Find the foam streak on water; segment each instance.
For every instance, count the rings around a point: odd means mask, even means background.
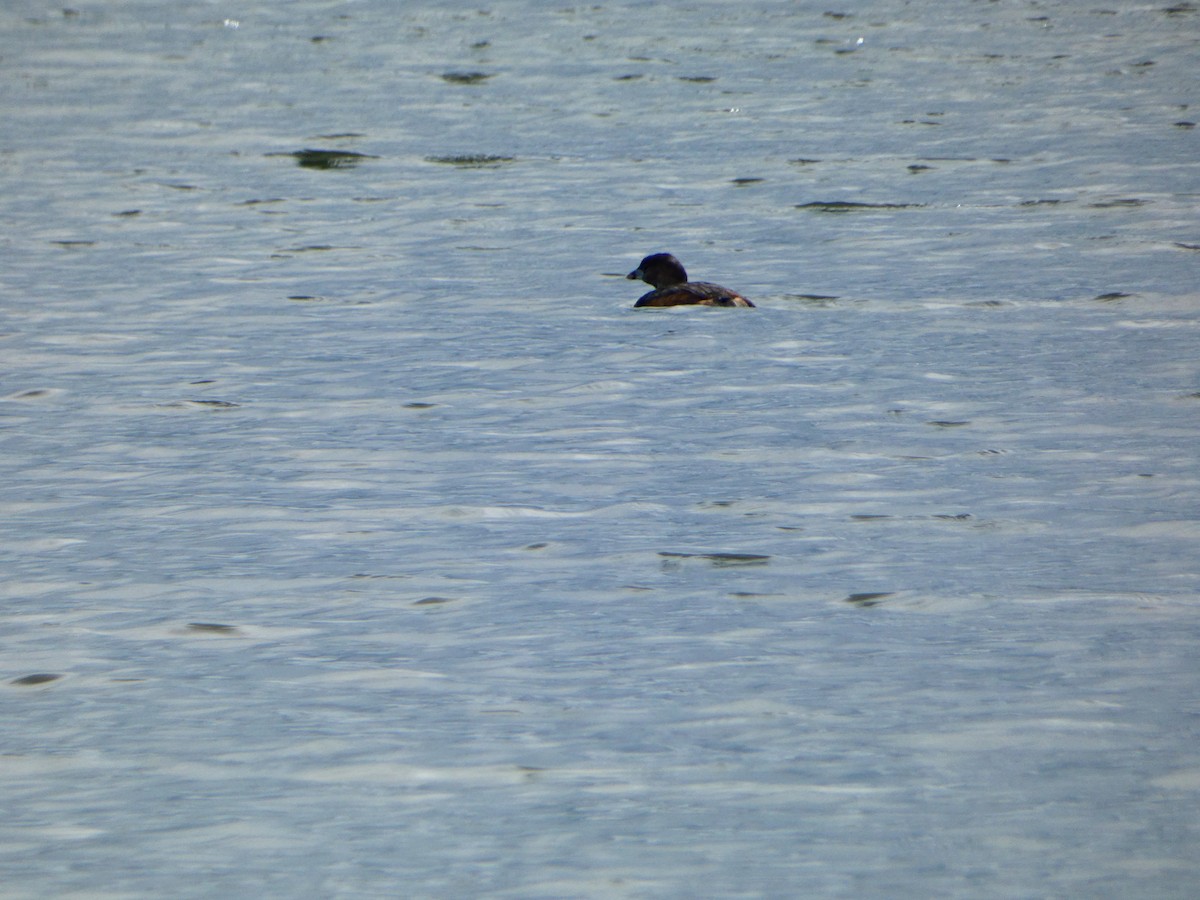
[[[768,2],[547,6],[528,2],[396,4],[110,4],[62,9],[21,2],[0,13],[0,215],[0,715],[0,893],[15,897],[802,897],[1192,896],[1197,878],[1200,392],[1194,73],[1200,12],[1190,4],[1102,9],[1072,3],[826,6]],[[631,310],[643,287],[620,278],[647,252],[663,251],[755,300],[757,310]]]

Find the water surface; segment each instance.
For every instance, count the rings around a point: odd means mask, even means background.
[[[1190,5],[969,4],[933,12],[889,1],[843,10],[799,2],[590,5],[364,3],[17,5],[2,13],[0,350],[3,739],[0,867],[7,896],[990,897],[1191,897],[1197,879],[1200,400],[1195,64],[1200,13]],[[631,310],[642,287],[618,277],[659,249],[754,299],[758,310]]]

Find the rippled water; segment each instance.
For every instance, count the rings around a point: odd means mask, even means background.
[[[829,5],[774,2],[549,6],[533,3],[364,3],[11,5],[1,12],[0,266],[0,524],[1,892],[4,896],[798,897],[1192,897],[1198,877],[1200,396],[1195,64],[1200,13],[1192,4],[1082,6],[1071,2]],[[754,299],[758,310],[631,310],[643,287],[618,277],[659,249]]]

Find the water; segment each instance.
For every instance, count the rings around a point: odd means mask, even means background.
[[[3,754],[0,871],[4,897],[699,897],[1192,897],[1197,881],[1199,487],[1196,57],[1199,12],[1187,5],[965,4],[933,11],[890,1],[852,9],[776,2],[546,6],[516,0],[491,4],[12,5],[3,12],[0,268]],[[629,309],[644,287],[618,277],[658,249],[758,302],[756,311]],[[364,154],[314,168],[305,149]]]

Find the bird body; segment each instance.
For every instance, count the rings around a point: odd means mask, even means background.
[[[638,299],[634,307],[665,307],[681,305],[698,305],[720,307],[754,307],[753,303],[736,292],[718,285],[706,282],[689,282],[684,268],[677,258],[667,253],[657,253],[644,258],[637,268],[626,276],[629,280],[642,280],[655,288]]]

